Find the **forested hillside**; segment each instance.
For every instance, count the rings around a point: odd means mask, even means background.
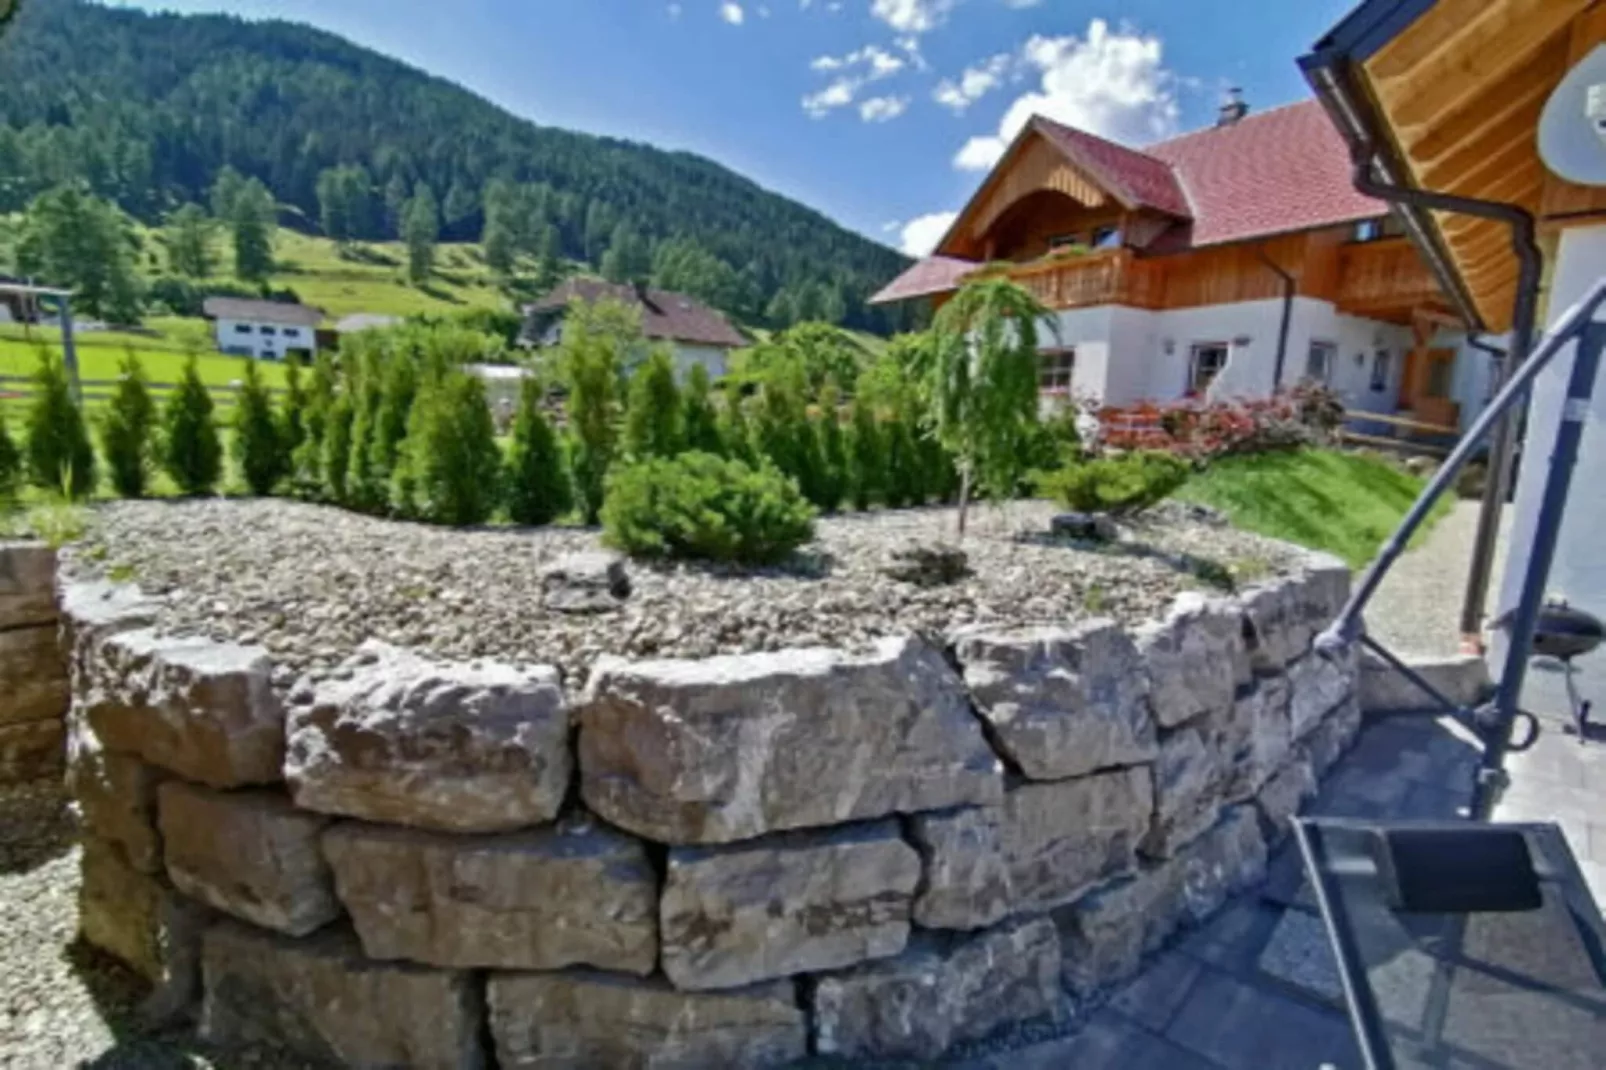
[[[184,203],[204,203],[225,165],[261,181],[279,204],[280,223],[347,241],[402,237],[406,206],[424,190],[438,207],[443,240],[486,240],[487,246],[583,261],[601,268],[612,247],[616,271],[685,274],[704,295],[744,319],[777,323],[822,318],[870,328],[889,327],[862,299],[903,267],[905,258],[702,157],[535,125],[441,79],[321,31],[285,23],[249,23],[232,17],[155,15],[67,0],[28,0],[0,48],[0,213],[21,210],[39,193],[76,178],[142,221],[156,224]]]

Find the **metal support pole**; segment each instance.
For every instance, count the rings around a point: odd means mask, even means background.
[[[1560,415],[1535,532],[1526,564],[1519,601],[1511,620],[1510,633],[1493,712],[1473,800],[1472,816],[1476,821],[1489,818],[1506,778],[1503,766],[1517,712],[1544,590],[1555,554],[1581,440],[1606,338],[1606,323],[1591,319],[1580,332],[1565,401]]]
[[[74,338],[70,298],[64,294],[57,298],[63,349],[63,362],[71,393],[75,404],[82,406],[82,387]]]

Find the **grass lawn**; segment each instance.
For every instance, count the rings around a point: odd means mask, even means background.
[[[406,280],[406,248],[401,242],[362,243],[348,258],[329,240],[280,228],[274,242],[275,271],[270,280],[271,286],[292,288],[304,303],[322,308],[333,319],[360,312],[402,316],[427,313],[442,314],[479,307],[500,308],[507,304],[483,258],[478,244],[441,244],[436,248],[434,277],[421,288]]]
[[[1326,450],[1307,450],[1222,458],[1188,482],[1176,496],[1221,510],[1240,528],[1336,554],[1357,569],[1370,562],[1385,538],[1396,528],[1426,482],[1372,457]],[[1452,498],[1442,498],[1418,536],[1419,540],[1451,507]]]

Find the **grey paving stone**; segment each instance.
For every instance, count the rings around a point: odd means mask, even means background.
[[[1289,910],[1282,917],[1258,960],[1258,967],[1265,974],[1298,990],[1304,995],[1342,1010],[1344,1006],[1342,982],[1324,923],[1318,917],[1300,910]]]
[[[1111,1011],[1101,1011],[1094,1015],[1080,1032],[1030,1047],[950,1065],[963,1070],[1152,1070],[1222,1070],[1217,1064],[1146,1031]]]
[[[1327,1064],[1342,1070],[1356,1070],[1362,1062],[1346,1018],[1335,1011],[1321,1010],[1261,986],[1251,985],[1209,969],[1203,973],[1165,1035],[1171,1042],[1218,1064],[1226,1070],[1314,1070]]]
[[[1254,969],[1256,961],[1279,920],[1281,911],[1262,902],[1257,894],[1251,893],[1235,900],[1212,919],[1180,941],[1176,948],[1187,956],[1226,971],[1246,975]]]
[[[1166,952],[1145,965],[1143,972],[1114,995],[1108,1004],[1111,1008],[1153,1032],[1163,1033],[1188,995],[1204,967],[1199,961],[1174,950]]]
[[[1463,774],[1460,780],[1448,782],[1454,786],[1440,787],[1418,783],[1411,786],[1398,810],[1387,816],[1398,819],[1447,820],[1465,816],[1466,808],[1470,806],[1472,792],[1469,774]]]

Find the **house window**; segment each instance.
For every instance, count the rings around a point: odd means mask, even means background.
[[[1360,242],[1374,241],[1382,236],[1382,219],[1368,219],[1355,222],[1351,237],[1353,241]]]
[[[276,328],[272,326],[265,325],[260,328],[260,333],[265,336],[273,336],[277,333]]]
[[[288,339],[299,338],[299,329],[288,327],[283,329],[283,336]]]
[[[1045,351],[1039,355],[1039,388],[1041,393],[1068,396],[1072,386],[1074,370],[1074,349],[1068,348]]]
[[[1190,364],[1189,389],[1190,394],[1203,394],[1226,365],[1230,354],[1230,346],[1225,343],[1197,343],[1192,348]]]
[[[250,324],[235,324],[234,331],[237,334],[249,334],[253,333]]]
[[[1428,361],[1426,395],[1435,399],[1447,399],[1451,395],[1453,360],[1442,355],[1437,357],[1430,357]]]
[[[1083,239],[1081,235],[1076,233],[1070,233],[1053,236],[1048,239],[1048,245],[1051,250],[1061,249],[1083,244]]]
[[[1325,385],[1330,383],[1337,353],[1337,346],[1331,342],[1313,341],[1308,352],[1305,376],[1307,380]]]
[[[1391,374],[1391,353],[1385,349],[1380,349],[1375,352],[1372,367],[1370,382],[1370,391],[1380,393],[1386,391]]]
[[[1093,230],[1091,244],[1092,248],[1101,250],[1118,248],[1121,244],[1122,236],[1120,228],[1112,225],[1098,227]]]

